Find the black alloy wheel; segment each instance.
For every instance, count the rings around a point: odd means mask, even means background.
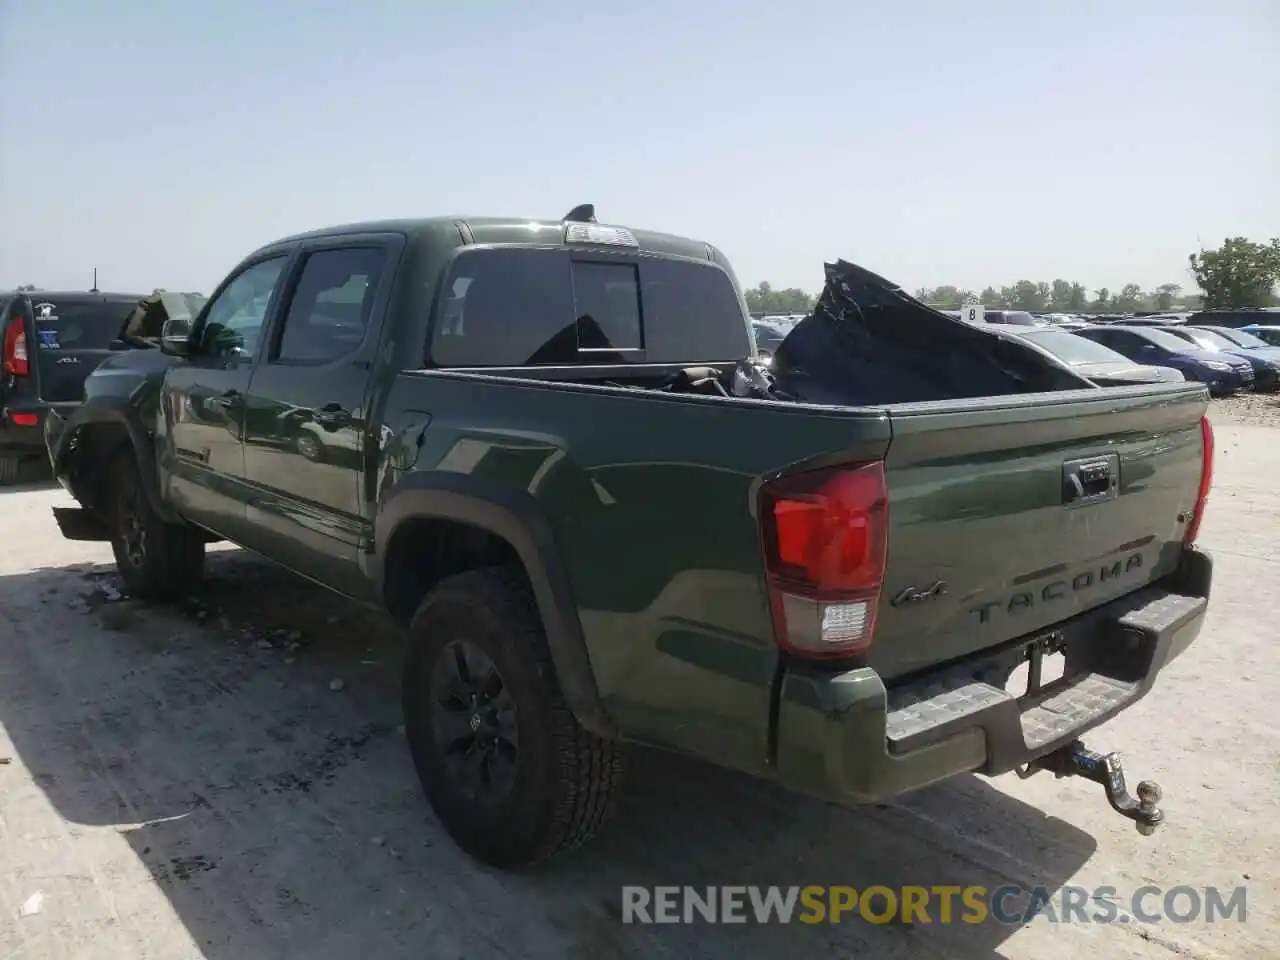
[[[455,783],[471,800],[488,805],[500,802],[508,796],[514,784],[519,756],[519,737],[515,704],[498,668],[484,651],[468,640],[454,640],[447,645],[436,660],[431,676],[431,724],[438,751]]]

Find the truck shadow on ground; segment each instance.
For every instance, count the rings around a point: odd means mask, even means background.
[[[944,923],[933,906],[929,924],[871,923],[850,915],[842,923],[629,925],[622,920],[623,886],[804,885],[1042,886],[1055,891],[1090,858],[1093,838],[1010,797],[980,778],[966,777],[888,806],[851,811],[812,801],[696,762],[643,750],[632,751],[627,788],[613,822],[596,842],[562,865],[529,874],[505,875],[479,867],[453,847],[421,796],[400,729],[398,675],[401,637],[390,623],[236,550],[211,555],[209,585],[197,599],[174,607],[147,607],[121,597],[111,568],[83,565],[0,578],[0,623],[13,637],[0,668],[0,720],[27,770],[60,816],[83,829],[111,830],[131,848],[139,864],[128,882],[155,881],[196,944],[210,960],[462,957],[733,957],[737,960],[785,956],[995,956],[1018,925]]]
[[[17,483],[0,485],[0,495],[45,491],[55,489],[58,485],[54,479],[50,477]]]

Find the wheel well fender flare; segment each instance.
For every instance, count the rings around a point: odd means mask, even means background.
[[[165,503],[161,496],[153,437],[142,422],[136,408],[125,397],[100,397],[87,402],[70,416],[49,453],[56,473],[62,475],[69,472],[79,451],[84,448],[71,449],[69,442],[79,431],[90,431],[96,426],[111,426],[123,429],[126,438],[122,445],[128,447],[137,464],[146,496],[156,514],[170,523],[180,520]],[[103,462],[100,467],[104,469],[109,465]]]
[[[561,560],[551,524],[535,498],[529,494],[483,478],[443,472],[408,475],[384,496],[375,521],[373,575],[378,595],[385,597],[387,553],[397,529],[407,522],[422,519],[449,520],[480,528],[510,544],[524,567],[546,635],[552,659],[567,705],[584,728],[599,736],[614,740],[619,734],[600,696],[567,572]]]

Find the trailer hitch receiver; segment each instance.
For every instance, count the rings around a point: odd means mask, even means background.
[[[1128,793],[1121,759],[1117,753],[1101,754],[1088,749],[1078,740],[1033,761],[1025,768],[1018,771],[1020,777],[1027,778],[1039,770],[1051,771],[1057,778],[1080,776],[1102,786],[1109,804],[1116,812],[1133,821],[1140,835],[1149,836],[1164,822],[1164,814],[1158,805],[1162,797],[1162,790],[1156,782],[1145,780],[1139,782],[1135,790],[1136,798]]]

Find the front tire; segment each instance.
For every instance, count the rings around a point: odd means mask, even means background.
[[[411,644],[405,665],[403,691],[406,736],[425,794],[448,833],[463,850],[483,863],[506,869],[530,866],[576,848],[592,837],[607,818],[621,778],[620,745],[582,729],[564,701],[533,597],[520,573],[502,567],[469,571],[444,580],[423,600],[410,625]]]
[[[137,464],[132,455],[124,454],[114,464],[108,507],[112,549],[125,590],[130,596],[150,600],[173,599],[198,586],[203,577],[205,554],[205,539],[199,531],[186,525],[166,523],[154,510],[147,496]]]

